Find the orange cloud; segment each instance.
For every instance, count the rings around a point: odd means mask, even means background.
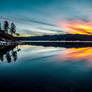
[[[64,22],[60,22],[60,26],[64,27],[66,29],[66,33],[75,34],[79,34],[92,35],[92,22],[91,21],[84,23],[86,22],[80,22],[74,21],[76,22],[66,21],[62,21]]]

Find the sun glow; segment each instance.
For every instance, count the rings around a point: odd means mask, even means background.
[[[66,21],[62,21],[64,22],[60,22],[59,25],[63,27],[64,27],[64,28],[66,31],[66,33],[75,34],[79,34],[92,35],[92,22],[91,21],[87,22],[74,22]]]

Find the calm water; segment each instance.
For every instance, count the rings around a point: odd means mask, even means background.
[[[10,90],[18,92],[18,91],[30,92],[77,92],[81,91],[81,92],[85,91],[92,90],[92,47],[73,48],[69,48],[53,47],[34,46],[29,45],[21,45],[14,48],[10,48],[13,50],[8,50],[7,52],[3,52],[3,55],[1,50],[0,54],[1,52],[0,57],[1,60],[0,65],[0,88],[2,88],[4,90]]]

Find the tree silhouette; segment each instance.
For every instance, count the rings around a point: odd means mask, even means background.
[[[10,31],[11,35],[16,33],[16,27],[14,23],[11,23],[11,26]]]
[[[9,26],[8,21],[5,21],[4,24],[4,29],[7,34],[8,32]]]

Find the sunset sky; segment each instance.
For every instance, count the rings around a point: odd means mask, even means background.
[[[21,34],[22,35],[45,35],[61,34],[66,33],[65,29],[61,26],[59,24],[64,21],[66,20],[71,21],[81,21],[85,22],[90,21],[92,20],[92,0],[1,0],[0,3],[0,21],[3,23],[4,20],[7,20],[11,22],[9,23],[13,22],[15,23],[17,28],[17,32]]]

